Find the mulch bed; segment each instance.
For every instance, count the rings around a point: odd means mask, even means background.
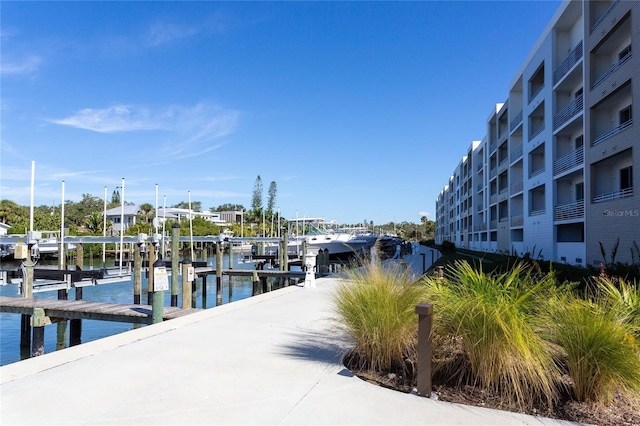
[[[555,406],[553,411],[534,407],[527,411],[522,411],[515,407],[506,406],[497,395],[493,395],[489,392],[472,386],[451,386],[433,382],[433,388],[439,400],[450,402],[522,413],[602,426],[640,426],[640,412],[617,394],[610,406],[605,407],[592,403],[582,403],[570,399],[568,395],[564,395],[561,401]],[[391,372],[374,372],[367,370],[355,370],[346,365],[358,377],[370,383],[405,393],[411,392],[417,385],[414,380],[404,380],[402,375]]]

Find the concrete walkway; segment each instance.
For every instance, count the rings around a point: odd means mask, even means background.
[[[306,424],[367,425],[568,425],[573,423],[443,402],[382,388],[359,380],[341,365],[341,356],[350,348],[350,342],[333,321],[332,296],[340,279],[332,277],[316,280],[317,288],[290,287],[162,323],[0,367],[0,423],[5,424],[54,424],[77,425],[108,424],[240,424],[291,425]]]

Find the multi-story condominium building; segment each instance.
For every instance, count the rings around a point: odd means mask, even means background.
[[[563,2],[511,83],[506,101],[495,106],[488,116],[485,139],[472,143],[436,200],[436,242],[453,241],[457,246],[481,251],[529,253],[547,260],[584,266],[603,263],[602,246],[609,262],[617,246],[616,262],[638,262],[640,241],[640,121],[633,122],[634,101],[640,100],[640,55],[632,55],[632,45],[640,46],[640,2],[619,0],[599,1],[572,0]]]

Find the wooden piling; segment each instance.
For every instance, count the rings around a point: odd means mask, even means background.
[[[44,327],[47,323],[45,313],[43,308],[34,308],[32,318],[33,336],[32,355],[33,357],[43,355],[44,353]]]
[[[67,324],[67,320],[61,320],[56,323],[56,350],[64,349],[66,346]],[[68,300],[68,293],[66,289],[59,289],[57,295],[59,300]]]
[[[178,307],[179,269],[179,249],[178,249],[180,225],[178,223],[174,223],[172,227],[171,234],[171,269],[172,273],[171,294],[171,307]],[[183,306],[184,309],[184,303]]]
[[[139,245],[135,251],[134,255],[134,259],[133,296],[133,304],[141,304],[141,276],[142,264],[141,245]]]
[[[154,293],[152,298],[152,323],[155,324],[163,321],[164,309],[164,289],[161,285],[162,281],[160,275],[158,286],[160,288],[157,292],[154,286]],[[150,277],[155,275],[156,272],[163,271],[164,275],[164,283],[168,288],[168,283],[166,280],[166,273],[164,261],[158,259],[152,264],[150,264]],[[155,285],[155,279],[154,282]]]
[[[75,320],[70,320],[70,327],[69,346],[75,346],[81,344],[82,326],[82,320],[78,319],[73,319]],[[76,270],[83,270],[83,246],[81,242],[76,245]],[[75,300],[82,300],[83,296],[83,287],[75,287]]]
[[[188,279],[188,271],[192,264],[190,259],[188,258],[183,260],[182,267],[182,309],[188,309],[192,307],[192,288],[191,290],[192,283]]]
[[[222,290],[222,283],[223,261],[223,254],[220,241],[219,240],[216,244],[216,294],[221,296]]]
[[[258,285],[260,280],[258,275],[257,271],[253,271],[252,278],[252,296],[256,296],[258,293],[258,289],[259,289]]]
[[[155,245],[152,241],[149,245],[148,256],[149,256],[148,263],[148,305],[153,305],[154,290],[153,283],[154,279],[152,271],[152,266],[156,260],[156,254]]]
[[[29,258],[23,262],[23,273],[21,289],[23,299],[24,298],[32,298],[34,273],[34,267],[35,265]],[[31,315],[22,314],[21,319],[20,348],[28,352],[31,347]]]

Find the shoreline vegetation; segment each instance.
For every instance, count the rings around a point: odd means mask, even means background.
[[[344,358],[344,364],[356,375],[369,382],[403,392],[410,392],[416,387],[417,333],[416,304],[426,302],[433,304],[432,361],[434,392],[440,400],[606,426],[640,424],[640,289],[638,279],[610,276],[603,267],[597,276],[561,275],[530,259],[495,259],[509,266],[502,271],[489,269],[478,255],[473,262],[450,258],[434,265],[443,267],[443,276],[430,272],[415,280],[396,267],[381,263],[364,262],[365,266],[346,271],[347,279],[337,290],[334,301],[337,322],[353,337],[355,345]]]

